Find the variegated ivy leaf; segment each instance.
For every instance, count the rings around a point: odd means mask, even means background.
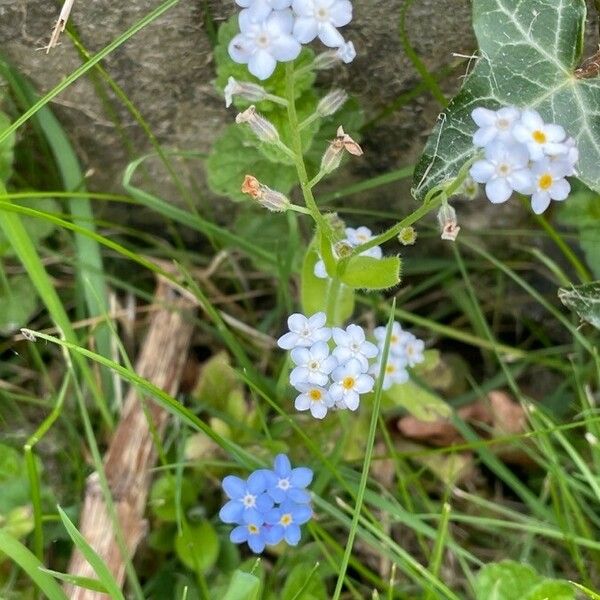
[[[574,74],[581,61],[586,10],[585,0],[473,0],[473,22],[480,49],[478,60],[462,89],[439,118],[415,171],[413,195],[421,201],[431,188],[456,176],[460,168],[476,152],[471,140],[476,127],[471,118],[471,111],[478,106],[495,109],[503,105],[513,105],[537,109],[546,121],[561,124],[577,141],[580,152],[578,170],[580,179],[596,191],[600,189],[600,77],[584,78]]]

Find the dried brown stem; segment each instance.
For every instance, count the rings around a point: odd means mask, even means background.
[[[104,467],[129,556],[133,556],[147,529],[146,522],[143,517],[151,481],[151,470],[157,459],[152,433],[162,436],[169,414],[161,407],[149,400],[146,404],[146,414],[137,390],[132,388],[128,394],[119,424],[114,434],[105,457]],[[167,282],[159,281],[153,303],[165,307],[152,315],[148,332],[136,364],[136,373],[173,396],[177,392],[187,356],[193,328],[189,313],[193,302],[180,296]],[[88,477],[86,493],[79,526],[81,533],[105,562],[119,584],[124,584],[125,564],[115,537],[100,487],[97,472]],[[68,571],[72,576],[97,577],[80,552],[74,551]],[[67,586],[66,590],[72,600],[106,600],[107,595],[77,587]]]

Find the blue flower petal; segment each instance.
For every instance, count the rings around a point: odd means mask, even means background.
[[[231,531],[230,535],[230,539],[232,542],[237,544],[245,542],[247,539],[249,534],[247,526],[238,526]]]
[[[300,504],[305,504],[310,502],[311,498],[310,493],[303,489],[291,488],[288,492],[288,498],[294,502]]]
[[[280,488],[279,489],[276,485],[268,488],[268,493],[275,502],[279,503],[283,502],[286,498],[286,492]]]
[[[220,519],[225,523],[234,524],[232,523],[238,524],[242,523],[242,518],[244,510],[243,506],[238,500],[233,500],[226,503],[221,509],[219,513]]]
[[[269,510],[273,507],[273,500],[268,494],[262,494],[256,498],[256,506],[257,510],[263,513]]]
[[[275,457],[274,464],[274,471],[279,477],[284,478],[290,473],[291,469],[291,464],[287,456],[283,454],[280,454]]]
[[[278,524],[281,517],[281,510],[278,508],[274,508],[265,513],[265,523],[270,525],[274,525]]]
[[[275,525],[269,528],[265,528],[264,533],[265,540],[268,545],[275,545],[281,542],[284,538],[285,530],[281,525]]]
[[[249,524],[253,524],[257,526],[262,526],[264,522],[264,514],[255,508],[246,508],[243,512],[242,519],[244,523]]]
[[[312,481],[313,477],[313,471],[306,467],[300,467],[292,470],[291,475],[290,481],[293,486],[297,488],[304,488],[308,486]]]
[[[296,546],[300,540],[301,534],[300,527],[296,525],[292,524],[285,528],[285,539],[288,544],[292,546]]]
[[[246,486],[246,482],[240,478],[235,476],[227,476],[223,479],[222,486],[225,492],[230,499],[234,499],[242,497],[245,495]]]
[[[247,481],[247,488],[250,493],[254,495],[258,495],[262,493],[266,490],[267,484],[267,479],[263,469],[254,472],[250,475]]]
[[[249,534],[248,537],[247,542],[250,548],[253,552],[257,554],[262,553],[265,547],[265,541],[263,535],[259,534]]]
[[[311,519],[313,514],[312,509],[308,506],[304,504],[299,504],[301,505],[296,505],[292,511],[292,515],[295,523],[299,525],[303,524],[307,522]]]

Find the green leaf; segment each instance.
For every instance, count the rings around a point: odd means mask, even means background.
[[[44,568],[40,568],[41,571],[50,575],[59,580],[78,587],[102,593],[107,593],[107,591],[103,584],[99,580],[86,577],[63,573]]]
[[[8,280],[8,289],[4,289],[0,286],[0,334],[6,336],[11,335],[27,324],[37,309],[38,303],[35,289],[26,275],[18,275]]]
[[[593,600],[600,600],[600,594],[597,593],[578,583],[574,582],[570,582],[571,584],[572,585],[589,598]]]
[[[559,203],[558,220],[562,225],[573,227],[577,229],[577,240],[585,255],[587,263],[596,277],[600,278],[600,196],[588,190],[572,193],[567,202]]]
[[[215,530],[209,521],[204,520],[197,524],[185,524],[182,533],[175,538],[175,548],[177,555],[184,565],[193,571],[199,573],[203,573],[212,567],[215,563],[218,557],[219,551],[219,539]]]
[[[76,547],[83,555],[94,571],[112,599],[117,600],[125,600],[121,590],[107,566],[100,557],[85,539],[70,520],[64,511],[60,507],[56,507],[64,526]]]
[[[558,296],[564,305],[573,310],[584,320],[591,324],[598,329],[600,329],[600,280],[595,282],[574,286],[570,289],[561,288],[558,292]]]
[[[253,575],[240,570],[236,570],[233,575],[231,581],[223,598],[223,600],[260,600],[260,595],[261,583],[260,579]]]
[[[349,261],[344,272],[340,278],[343,283],[351,288],[373,290],[387,289],[395,286],[400,283],[401,268],[401,261],[399,257],[386,257],[382,259],[378,259],[367,256],[356,256]]]
[[[407,383],[394,385],[388,390],[384,392],[385,404],[386,407],[401,407],[416,418],[425,422],[429,422],[449,417],[452,413],[451,407],[438,396],[427,390],[421,387],[412,381],[405,382]]]
[[[563,125],[577,141],[580,154],[578,166],[579,178],[596,191],[600,190],[600,78],[579,79],[573,74],[581,59],[586,9],[585,0],[571,0],[567,2],[549,2],[545,0],[473,0],[473,24],[479,44],[481,57],[459,93],[450,104],[433,131],[415,171],[413,194],[421,201],[431,188],[456,176],[459,170],[476,152],[471,140],[476,127],[471,118],[471,111],[478,106],[496,108],[502,105],[517,105],[538,110],[545,120]]]
[[[542,577],[536,573],[532,567],[511,561],[501,561],[503,562],[489,564],[483,567],[477,575],[475,582],[475,596],[477,600],[506,600],[525,599],[531,590],[542,581]]]
[[[26,475],[26,469],[24,461],[20,453],[12,447],[4,444],[0,444],[0,489],[3,491],[0,495],[0,515],[8,515],[12,510],[29,504],[30,498],[29,484]]]
[[[328,597],[325,585],[321,578],[317,576],[317,573],[313,572],[311,577],[307,581],[307,574],[312,572],[306,564],[298,564],[291,571],[286,580],[281,596],[281,600],[327,600]]]
[[[176,487],[177,483],[176,477],[166,475],[157,479],[152,485],[149,504],[153,514],[160,519],[167,522],[176,522],[178,513],[176,505],[177,493]],[[182,478],[181,483],[180,499],[182,512],[193,505],[197,497],[196,489],[188,479]]]
[[[228,51],[229,42],[239,31],[237,14],[221,25],[218,34],[218,43],[213,52],[217,70],[216,88],[222,93],[227,84],[229,77],[233,77],[240,82],[250,82],[263,86],[269,93],[285,98],[286,87],[285,76],[285,64],[279,62],[273,74],[268,80],[262,81],[252,75],[248,70],[247,65],[235,63],[230,57]],[[308,48],[304,48],[293,64],[296,72],[294,89],[297,98],[312,87],[315,79],[315,72],[310,66],[314,59],[314,52]],[[270,101],[262,101],[255,104],[260,112],[267,112],[274,109],[276,105]],[[238,97],[234,97],[234,105],[240,110],[247,108],[251,103]]]
[[[15,133],[13,133],[0,143],[0,181],[5,183],[11,178],[14,157]],[[1,133],[10,126],[11,122],[8,116],[4,113],[0,111],[0,133]]]
[[[314,275],[314,267],[319,258],[314,243],[310,245],[305,257],[302,269],[301,282],[301,301],[304,314],[313,314],[321,311],[325,312],[327,308],[327,300],[329,288],[331,284],[331,279],[323,279],[319,278]],[[335,313],[333,317],[334,324],[338,326],[342,326],[352,314],[354,310],[355,298],[355,292],[349,287],[342,285],[336,305]]]
[[[66,596],[59,585],[47,574],[42,569],[42,565],[32,552],[29,551],[25,546],[1,529],[0,530],[0,553],[5,554],[28,575],[49,600],[68,600]]]
[[[575,600],[575,592],[571,586],[567,581],[553,580],[547,579],[536,586],[525,596],[523,600]]]
[[[56,228],[55,224],[45,219],[29,217],[22,217],[22,222],[28,234],[36,246],[43,240],[49,236]],[[52,214],[60,214],[60,208],[58,204],[55,200],[48,198],[36,198],[32,199],[20,199],[11,201],[15,204]],[[0,229],[0,256],[14,256],[15,252],[12,246]]]
[[[214,193],[225,196],[237,201],[249,201],[249,197],[241,193],[241,187],[246,174],[250,174],[257,178],[260,182],[284,194],[288,194],[296,182],[297,176],[295,168],[288,165],[275,164],[259,154],[254,140],[250,139],[252,133],[245,128],[238,125],[233,124],[228,126],[214,144],[206,163],[208,185]]]

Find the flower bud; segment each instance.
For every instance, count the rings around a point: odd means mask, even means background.
[[[398,240],[403,246],[407,246],[414,245],[417,239],[417,233],[415,229],[411,226],[402,228],[398,236]]]
[[[284,212],[288,210],[290,206],[290,202],[285,195],[272,189],[265,185],[260,183],[253,175],[246,175],[241,188],[242,193],[250,195],[254,199],[262,206],[272,212]]]
[[[455,241],[460,231],[460,228],[457,224],[457,218],[455,209],[445,202],[440,209],[437,216],[441,231],[441,239],[448,241]]]
[[[234,95],[238,95],[251,102],[258,102],[266,98],[267,94],[266,90],[262,86],[248,82],[238,82],[234,77],[229,77],[227,85],[224,89],[224,94],[227,109],[232,103]]]
[[[467,177],[461,186],[459,193],[465,196],[470,200],[474,200],[478,197],[479,193],[479,184],[472,179],[471,177]]]
[[[317,55],[313,63],[314,70],[328,70],[334,67],[340,63],[342,59],[339,54],[338,50],[329,50],[318,55]]]
[[[246,123],[258,138],[261,141],[269,143],[275,143],[279,141],[279,135],[274,125],[269,121],[257,112],[255,106],[253,105],[236,116],[236,123],[239,124]]]
[[[353,248],[351,244],[349,244],[347,240],[343,240],[336,243],[333,248],[335,257],[344,258],[350,256],[352,252]]]
[[[338,234],[342,237],[345,233],[345,229],[346,225],[344,221],[341,219],[337,213],[333,212],[334,213],[327,213],[324,217],[326,221],[327,221],[333,232]]]
[[[317,113],[322,117],[330,116],[334,114],[344,105],[348,98],[348,94],[342,89],[335,89],[326,95],[317,105]]]

